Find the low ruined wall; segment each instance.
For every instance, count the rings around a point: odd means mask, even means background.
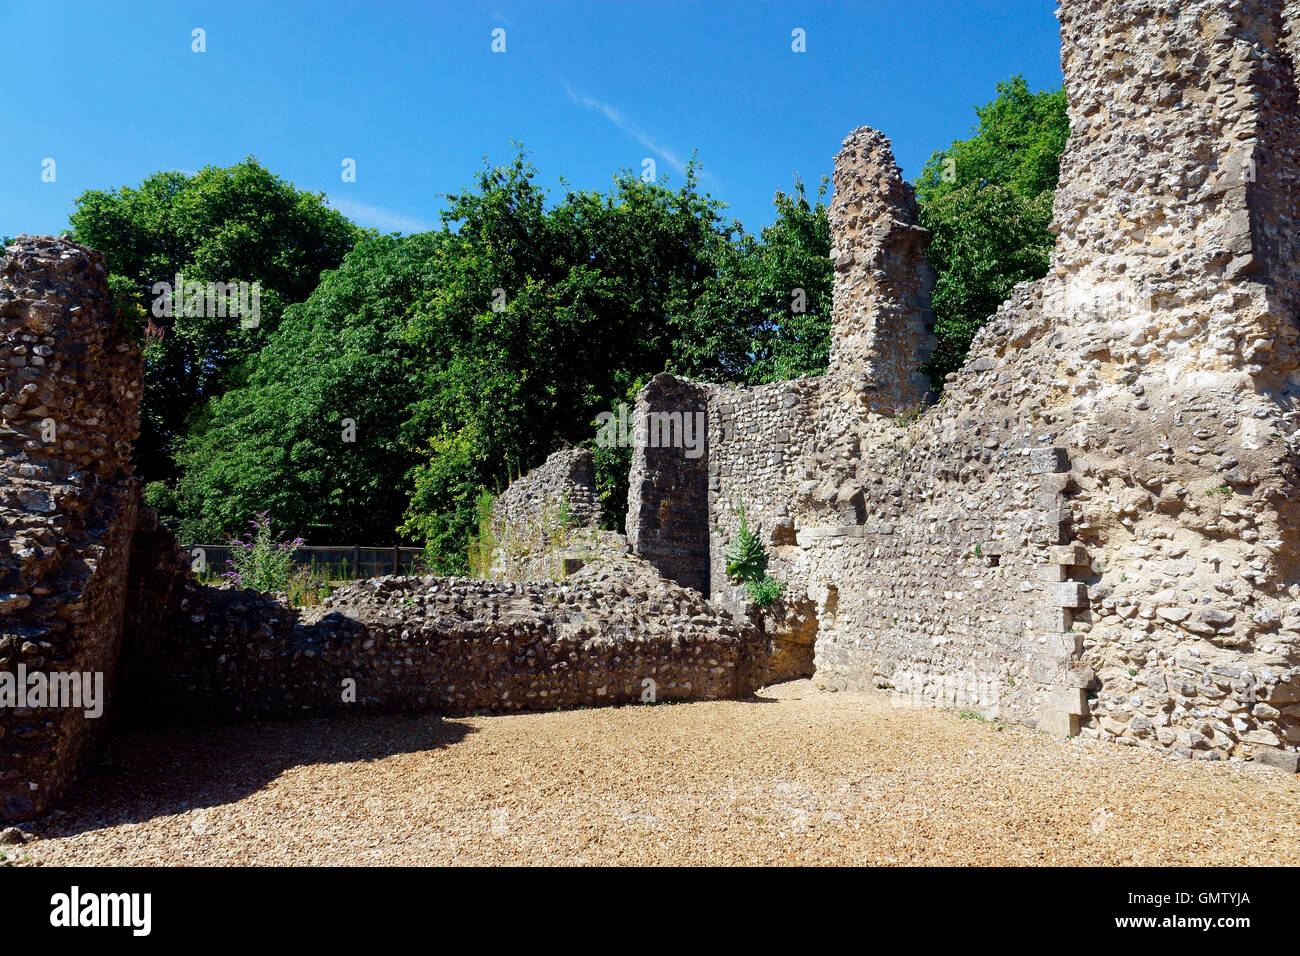
[[[296,610],[255,592],[211,589],[186,580],[175,593],[170,627],[134,641],[128,661],[128,695],[138,721],[230,720],[381,711],[512,711],[644,702],[650,700],[746,697],[757,685],[764,662],[763,641],[751,623],[708,604],[700,595],[654,576],[606,574],[574,578],[566,584],[489,582],[468,579],[384,577],[355,583],[338,590],[323,606]]]
[[[107,729],[105,716],[115,693],[130,535],[135,527],[138,492],[130,461],[132,443],[137,436],[141,367],[136,349],[118,338],[103,256],[73,242],[45,237],[21,237],[9,248],[0,268],[0,550],[0,682],[24,672],[33,691],[32,676],[76,675],[83,689],[103,688],[93,718],[64,698],[25,708],[0,698],[0,819],[25,819],[46,809],[72,781],[84,756]]]
[[[500,524],[520,526],[545,520],[563,510],[573,526],[588,526],[599,522],[601,510],[595,484],[593,456],[587,449],[563,449],[549,456],[543,464],[509,485],[493,503],[493,520]]]

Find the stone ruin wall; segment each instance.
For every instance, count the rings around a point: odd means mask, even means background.
[[[725,551],[738,523],[737,506],[743,503],[748,524],[762,532],[769,556],[769,573],[781,580],[788,580],[798,560],[792,510],[803,476],[801,468],[808,445],[813,439],[813,424],[820,383],[816,378],[806,378],[745,389],[710,387],[708,441],[710,591],[715,600],[744,601],[744,589],[727,579]]]
[[[708,449],[693,432],[688,439],[683,430],[696,424],[698,414],[707,415],[709,389],[703,386],[661,372],[638,395],[634,411],[634,451],[629,478],[629,499],[626,525],[628,543],[634,553],[648,561],[666,577],[703,594],[709,594],[709,500]]]
[[[899,699],[970,709],[1066,734],[1077,732],[1209,759],[1252,756],[1294,769],[1300,734],[1300,618],[1295,470],[1297,145],[1295,77],[1280,3],[1213,0],[1171,10],[1151,2],[1070,1],[1060,14],[1072,130],[1055,205],[1058,242],[1048,278],[1019,287],[975,341],[965,369],[951,377],[940,402],[911,423],[907,414],[920,385],[912,374],[928,351],[927,271],[910,195],[877,133],[852,133],[837,162],[836,189],[869,189],[884,202],[837,195],[831,204],[836,269],[833,362],[826,376],[745,391],[691,384],[709,396],[710,586],[716,598],[737,596],[718,572],[737,494],[763,523],[775,573],[816,604],[816,679],[826,687],[885,687]]]
[[[493,520],[501,525],[524,525],[544,520],[563,505],[574,526],[589,526],[599,522],[601,512],[599,499],[596,493],[593,458],[588,450],[570,448],[555,452],[544,463],[510,484],[493,503]]]
[[[389,576],[348,583],[319,605],[292,609],[279,595],[204,586],[193,580],[171,534],[145,508],[131,564],[123,695],[124,719],[132,725],[342,715],[351,713],[435,711],[452,714],[745,697],[782,667],[750,619],[666,578],[606,537],[594,541],[580,566],[555,581]],[[553,493],[590,498],[574,512],[598,518],[588,451],[569,449],[557,452],[500,496],[494,522],[531,524],[554,507]],[[557,556],[539,546],[537,561]]]
[[[931,437],[913,420],[923,393],[917,370],[933,348],[928,292],[934,278],[923,258],[926,235],[916,223],[916,204],[880,134],[864,129],[850,135],[836,163],[840,190],[877,190],[889,203],[859,201],[843,192],[832,202],[836,268],[833,362],[826,375],[742,390],[660,377],[640,396],[638,419],[685,384],[708,396],[709,590],[716,601],[743,601],[743,590],[725,578],[725,547],[737,527],[736,503],[743,500],[749,520],[763,531],[773,575],[787,583],[784,626],[815,640],[815,679],[827,689],[891,688],[903,702],[922,701],[1038,721],[1045,693],[1054,689],[1075,649],[1073,639],[1050,630],[1054,613],[1043,614],[1039,567],[1072,555],[1062,528],[1063,450],[1034,444],[1029,427],[1009,422],[995,410],[944,419]],[[856,321],[875,328],[849,332]]]
[[[497,582],[472,579],[388,576],[348,584],[317,607],[294,609],[257,591],[212,589],[183,578],[172,593],[168,627],[134,636],[123,697],[133,723],[155,727],[158,723],[338,715],[366,712],[435,711],[453,714],[624,704],[653,700],[734,698],[749,695],[764,677],[760,640],[749,620],[709,604],[699,593],[672,585],[644,567],[585,568],[563,582]]]
[[[1057,199],[1060,236],[1051,274],[1040,286],[1043,310],[1061,336],[1049,353],[1035,342],[1026,357],[1054,371],[1043,400],[1055,406],[1062,441],[1072,446],[1070,509],[1077,536],[1088,548],[1089,607],[1076,615],[1094,700],[1083,705],[1091,733],[1201,757],[1250,756],[1291,763],[1277,748],[1300,744],[1300,610],[1296,571],[1295,444],[1297,366],[1296,255],[1298,121],[1294,67],[1283,39],[1281,3],[1201,2],[1166,11],[1145,3],[1070,3],[1062,14],[1063,64],[1070,80],[1072,133]]]
[[[601,508],[595,480],[593,455],[586,449],[565,448],[550,455],[543,464],[513,482],[493,501],[490,523],[494,553],[488,575],[496,580],[521,581],[559,580],[581,568],[609,538],[600,528]]]
[[[0,267],[0,672],[101,674],[107,696],[114,695],[130,537],[136,518],[137,488],[130,463],[132,443],[137,436],[141,367],[137,351],[118,336],[103,257],[88,248],[48,237],[20,237],[9,249]],[[22,819],[43,811],[69,784],[81,759],[105,732],[107,717],[87,718],[84,709],[0,708],[0,818]]]
[[[832,335],[828,367],[823,383],[832,435],[847,411],[867,410],[886,414],[919,407],[930,388],[929,379],[921,372],[935,346],[930,295],[936,277],[923,255],[930,234],[918,224],[919,208],[912,187],[902,179],[886,136],[864,126],[847,136],[834,162],[833,193],[828,213],[832,237],[831,257],[834,261]]]

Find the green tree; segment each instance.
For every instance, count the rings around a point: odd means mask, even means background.
[[[474,504],[483,488],[502,485],[510,461],[522,472],[558,447],[591,439],[595,416],[626,396],[636,381],[667,367],[676,337],[715,267],[709,253],[727,232],[720,218],[720,204],[699,192],[693,165],[678,190],[622,172],[608,193],[569,190],[555,207],[546,209],[545,192],[533,182],[534,170],[521,152],[511,165],[484,168],[474,188],[452,197],[443,222],[448,244],[447,267],[435,292],[412,313],[407,332],[422,358],[421,394],[405,432],[411,442],[422,442],[427,460],[412,472],[414,488],[403,531],[425,541],[433,564],[444,571],[460,569],[475,522]],[[617,486],[618,475],[608,475],[605,483]]]
[[[1054,239],[1050,231],[1053,195],[1059,176],[1059,159],[1069,133],[1064,89],[1031,92],[1022,76],[998,83],[996,100],[976,109],[979,123],[971,136],[933,154],[916,183],[922,224],[933,232],[927,255],[938,276],[933,296],[938,344],[929,370],[936,383],[963,364],[972,339],[1016,284],[1045,276]]]
[[[323,194],[300,191],[250,158],[228,169],[210,166],[193,175],[161,171],[134,187],[82,193],[70,218],[72,238],[106,254],[116,291],[128,292],[145,313],[146,381],[138,455],[142,474],[153,479],[169,479],[175,474],[172,459],[192,413],[235,381],[240,363],[264,344],[276,328],[287,304],[305,300],[315,287],[323,270],[337,267],[359,232],[341,213],[326,206]],[[177,273],[188,281],[261,283],[260,326],[245,330],[237,318],[177,313],[168,318],[154,315],[154,283],[174,283]]]
[[[403,330],[410,304],[425,295],[442,250],[443,236],[432,233],[408,237],[374,236],[363,239],[336,270],[326,272],[307,302],[290,306],[264,349],[249,360],[242,384],[213,399],[197,418],[179,453],[182,472],[177,494],[182,536],[190,541],[222,539],[242,530],[250,516],[266,510],[275,524],[307,539],[332,543],[390,541],[409,494],[406,474],[420,459],[402,441],[401,430],[416,395],[417,373]]]
[[[777,192],[774,199],[776,219],[755,238],[734,225],[736,237],[716,236],[711,249],[715,272],[706,282],[679,337],[673,360],[673,369],[694,378],[756,385],[824,372],[828,363],[832,297],[833,267],[829,258],[830,233],[824,197],[829,181],[823,176],[815,202],[810,203],[803,183],[797,179],[793,193]]]
[[[440,230],[418,236],[370,238],[358,245],[303,304],[291,306],[261,352],[246,361],[239,384],[214,399],[195,417],[181,457],[184,472],[177,493],[185,537],[218,538],[239,530],[250,514],[268,511],[277,526],[315,540],[388,539],[394,530],[425,543],[429,558],[440,571],[462,570],[483,490],[497,489],[562,445],[590,443],[596,414],[627,398],[642,380],[666,366],[686,317],[715,269],[710,254],[724,228],[717,203],[699,192],[693,171],[679,190],[621,173],[608,193],[569,191],[551,208],[522,151],[509,166],[485,167],[474,186],[450,197]],[[616,487],[627,456],[619,454],[601,465],[604,485]],[[344,444],[339,438],[345,417],[356,421],[356,443]]]

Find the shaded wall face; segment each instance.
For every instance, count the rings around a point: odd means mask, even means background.
[[[25,819],[45,809],[73,779],[83,756],[104,731],[120,649],[127,556],[136,518],[137,488],[131,476],[130,450],[137,433],[141,370],[138,353],[118,336],[102,256],[69,241],[23,236],[8,251],[0,271],[0,702],[0,819]],[[16,691],[20,676],[24,685],[20,698],[5,695]]]
[[[708,454],[708,395],[705,387],[661,373],[639,393],[635,407],[635,447],[629,481],[628,542],[632,550],[673,581],[707,595],[710,587]]]

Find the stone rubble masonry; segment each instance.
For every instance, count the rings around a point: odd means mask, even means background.
[[[707,439],[700,450],[698,440],[687,442],[684,433],[674,430],[674,421],[685,429],[688,420],[693,428],[696,414],[707,410],[708,388],[661,372],[639,392],[634,408],[634,454],[630,472],[627,520],[628,542],[634,553],[643,558],[671,580],[705,594],[709,591],[709,556],[708,535],[709,503]],[[668,420],[651,417],[660,414],[677,416]],[[686,446],[693,445],[702,453],[694,457],[695,451]]]
[[[138,635],[128,660],[126,696],[132,721],[144,724],[423,710],[460,713],[744,697],[760,685],[766,661],[760,635],[746,617],[712,605],[697,592],[668,582],[640,561],[584,568],[563,582],[518,583],[449,578],[388,576],[345,585],[318,607],[292,610],[273,596],[250,591],[206,588],[184,579],[171,595],[170,625]]]
[[[884,134],[863,126],[846,137],[834,165],[834,192],[829,209],[834,267],[832,337],[828,375],[832,380],[842,376],[850,394],[878,410],[893,405],[916,407],[929,389],[929,380],[920,371],[935,347],[933,314],[929,300],[935,277],[923,254],[930,234],[918,224],[918,207],[912,187],[904,181]]]
[[[136,521],[138,490],[129,459],[138,432],[141,362],[137,350],[119,336],[102,255],[71,241],[44,236],[19,236],[0,261],[0,671],[15,675],[22,664],[28,673],[101,673],[111,704],[120,646],[130,536]],[[87,718],[83,709],[0,708],[0,819],[25,819],[44,811],[67,787],[82,760],[107,728],[107,717]]]
[[[551,454],[543,464],[509,485],[493,503],[493,518],[497,523],[511,525],[524,525],[542,518],[565,502],[574,527],[585,527],[598,524],[601,512],[600,503],[596,490],[593,457],[589,450],[577,448],[566,448]]]
[[[581,567],[595,549],[607,545],[610,533],[600,531],[601,507],[596,485],[592,452],[585,449],[566,448],[552,454],[543,464],[509,485],[494,502],[491,517],[492,545],[495,549],[489,578],[514,581],[559,580]]]
[[[1055,204],[1056,247],[1047,278],[1018,287],[977,336],[963,371],[949,376],[941,401],[916,416],[910,406],[928,346],[930,284],[912,194],[901,187],[880,134],[856,130],[838,156],[830,217],[836,270],[832,357],[827,375],[747,390],[657,378],[647,399],[662,406],[683,389],[708,406],[708,593],[723,601],[740,598],[723,573],[722,550],[735,528],[735,500],[763,527],[775,575],[790,584],[784,600],[814,604],[816,681],[828,689],[879,686],[899,701],[970,709],[1063,734],[1079,733],[1202,759],[1238,757],[1292,767],[1300,735],[1300,525],[1296,464],[1300,367],[1297,338],[1300,113],[1293,60],[1299,5],[1265,0],[1206,0],[1172,6],[1138,0],[1065,0],[1060,12],[1071,129]],[[683,552],[639,546],[638,509],[629,512],[629,541],[658,568],[698,563],[697,516],[676,530]],[[682,466],[635,456],[640,502],[664,497],[653,478]]]

